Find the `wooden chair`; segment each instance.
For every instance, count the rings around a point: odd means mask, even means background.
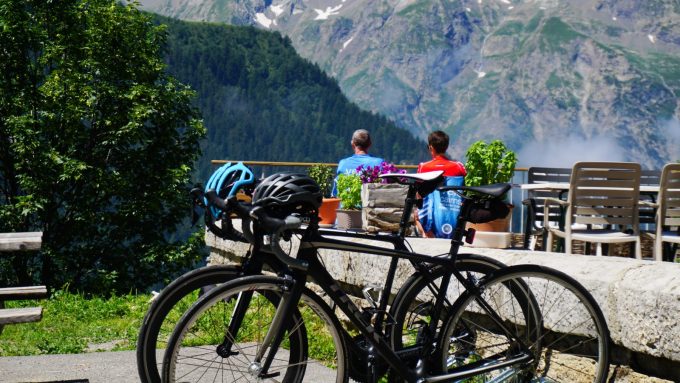
[[[553,198],[564,199],[563,192],[555,191],[529,190],[526,198],[521,203],[526,206],[526,213],[524,243],[524,248],[533,250],[536,242],[535,237],[538,235],[544,235],[545,213],[544,206],[546,198]],[[528,171],[528,183],[532,184],[537,183],[569,183],[572,168],[566,168],[530,167]],[[552,206],[548,211],[547,220],[554,226],[559,226],[562,213],[559,206]],[[545,235],[543,245],[543,250],[545,250]]]
[[[639,164],[633,163],[601,162],[578,162],[573,166],[570,181],[569,193],[566,201],[547,197],[544,207],[545,215],[549,215],[549,209],[554,205],[565,207],[564,228],[550,227],[548,217],[543,221],[547,231],[547,247],[551,249],[554,236],[565,239],[565,253],[572,253],[572,240],[578,240],[597,244],[596,255],[602,255],[602,244],[624,243],[631,242],[635,244],[635,257],[641,260],[641,246],[639,230],[639,218],[638,214],[640,177],[641,169]],[[581,225],[574,227],[575,223]]]
[[[640,224],[654,224],[656,221],[656,209],[651,205],[641,203],[639,207],[639,220]],[[656,186],[660,184],[661,170],[642,170],[641,173],[640,185],[652,185]],[[654,204],[657,200],[657,193],[647,193],[641,192],[640,201],[648,201]]]
[[[671,163],[665,165],[662,171],[659,186],[660,187],[657,202],[653,203],[642,201],[641,204],[656,209],[655,231],[652,233],[646,233],[654,239],[654,256],[655,260],[660,261],[667,259],[672,261],[672,256],[669,250],[666,258],[663,253],[664,243],[675,244],[680,244],[680,237],[679,230],[671,231],[670,227],[680,227],[680,163]]]

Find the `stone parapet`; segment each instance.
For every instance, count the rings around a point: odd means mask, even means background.
[[[463,248],[461,253],[474,253],[491,257],[508,265],[525,264],[538,264],[559,270],[578,280],[593,296],[600,306],[606,318],[614,345],[612,354],[614,364],[629,365],[636,371],[680,382],[680,264],[655,262],[616,257],[601,257],[507,249]],[[322,250],[321,255],[328,270],[334,277],[359,291],[363,286],[383,284],[390,258],[331,250]],[[248,245],[219,240],[207,232],[205,241],[211,249],[211,263],[223,263],[227,259],[235,260],[247,251]],[[408,241],[416,252],[435,255],[447,253],[449,249],[449,240],[412,238]],[[400,262],[395,283],[397,287],[413,272],[408,262]],[[623,378],[617,381],[653,381],[649,380],[629,379]],[[374,241],[361,241],[377,245],[382,243]]]

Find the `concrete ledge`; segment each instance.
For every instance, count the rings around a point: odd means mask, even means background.
[[[637,371],[675,381],[680,381],[680,264],[655,262],[615,257],[601,257],[507,249],[463,248],[461,252],[474,253],[491,257],[508,265],[523,264],[539,264],[557,269],[573,277],[590,291],[604,312],[614,345],[613,363],[628,365]],[[381,284],[388,267],[389,258],[369,255],[358,255],[346,252],[325,250],[320,253],[329,271],[336,279],[359,288],[371,284]],[[207,232],[205,241],[211,249],[211,263],[223,263],[225,258],[237,258],[247,250],[248,245],[222,241]],[[433,255],[447,253],[450,245],[449,240],[412,238],[408,241],[416,252]],[[405,262],[398,270],[395,285],[399,286],[412,272],[412,268]],[[365,241],[374,244],[379,242]]]

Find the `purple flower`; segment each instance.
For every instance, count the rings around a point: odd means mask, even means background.
[[[382,174],[393,173],[404,174],[406,171],[402,169],[397,169],[394,164],[383,161],[380,165],[374,166],[367,166],[361,165],[356,168],[356,170],[360,177],[362,183],[388,183],[393,182],[390,180],[378,178]]]

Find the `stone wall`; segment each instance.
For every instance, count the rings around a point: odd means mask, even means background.
[[[635,371],[680,382],[680,264],[645,261],[616,257],[602,257],[536,252],[507,249],[463,248],[464,252],[472,252],[494,258],[508,265],[523,264],[539,264],[557,269],[576,279],[590,291],[604,312],[614,345],[613,364],[632,367]],[[390,258],[370,255],[361,255],[340,251],[323,251],[321,255],[328,269],[336,279],[357,287],[354,291],[359,291],[361,287],[372,284],[382,284]],[[219,240],[207,232],[205,241],[212,250],[210,263],[222,263],[229,259],[235,262],[248,249],[247,245]],[[449,251],[449,240],[413,238],[408,240],[415,251],[426,254],[441,254]],[[658,381],[645,377],[641,378],[634,373],[627,374],[628,367],[620,367],[618,382],[635,381]],[[402,264],[398,271],[395,285],[399,286],[413,271],[409,264]],[[370,242],[376,246],[380,242]]]

